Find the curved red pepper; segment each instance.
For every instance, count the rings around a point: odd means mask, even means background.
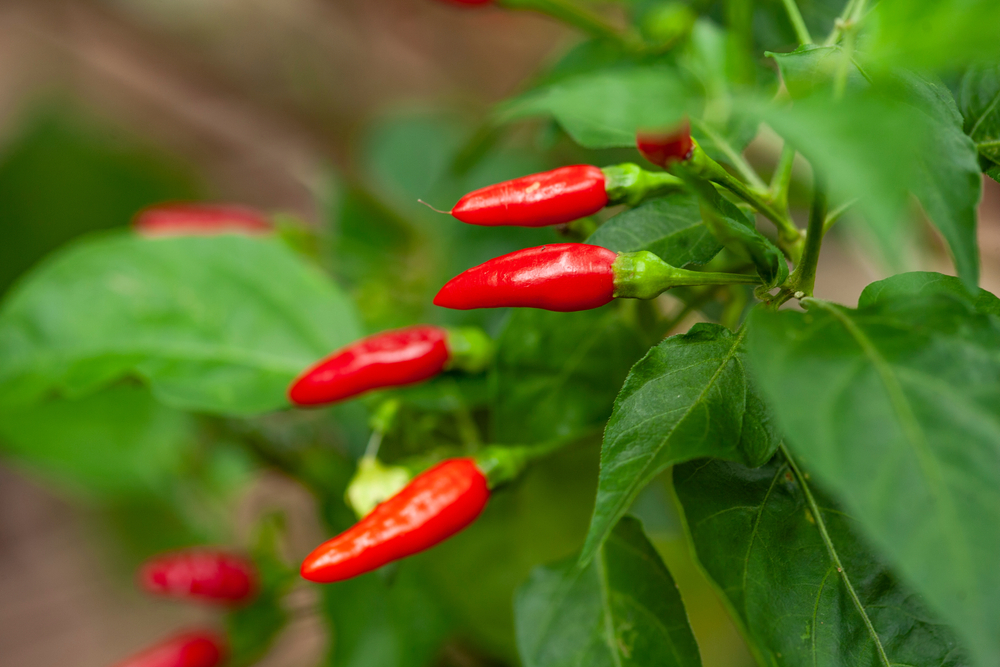
[[[198,550],[189,550],[162,555],[149,560],[141,567],[139,575],[140,584],[147,592],[168,597],[184,599],[199,599],[207,601],[234,603],[246,601],[255,593],[257,582],[256,568],[252,563],[236,555],[218,551]]]
[[[564,312],[591,309],[605,304],[613,300],[614,278],[612,266],[617,256],[615,252],[598,246],[583,244],[553,244],[519,251],[490,260],[453,278],[439,291],[434,300],[435,305],[456,309],[503,307],[530,307]]]
[[[420,474],[395,495],[380,504],[363,519],[351,528],[316,548],[304,561],[301,567],[301,575],[310,581],[328,583],[343,580],[369,572],[389,563],[430,548],[471,524],[484,509],[490,494],[486,477],[471,458],[458,458],[445,461]]]
[[[215,667],[221,663],[226,653],[225,642],[214,633],[203,631],[192,631],[176,635],[157,644],[117,664],[116,667]]]
[[[465,195],[452,210],[452,215],[461,221],[471,224],[490,226],[516,226],[537,227],[565,223],[596,213],[608,204],[604,173],[598,167],[587,165],[565,167],[492,185]]]
[[[134,228],[140,235],[148,237],[190,236],[196,235],[205,236],[229,233],[262,234],[270,232],[274,229],[268,219],[260,213],[252,209],[235,205],[193,204],[182,204],[178,203],[151,207],[139,212],[134,221]]]
[[[431,378],[443,371],[450,358],[445,329],[433,326],[416,326],[377,334],[351,344],[329,356],[308,369],[292,383],[288,394],[291,401],[298,405],[317,405],[343,400],[374,389],[412,384]]]
[[[638,132],[637,137],[637,147],[640,153],[652,163],[662,167],[666,167],[675,162],[685,161],[690,158],[693,148],[689,122],[685,120],[678,128],[667,132]]]

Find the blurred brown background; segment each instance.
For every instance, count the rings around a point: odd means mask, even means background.
[[[373,116],[398,108],[442,104],[482,114],[489,104],[517,91],[521,81],[574,39],[571,33],[542,18],[490,10],[471,10],[426,0],[52,0],[2,0],[0,10],[0,149],[10,152],[41,109],[70,107],[96,121],[104,132],[147,144],[195,167],[211,198],[295,213],[317,222],[330,170],[351,171],[356,135]],[[162,636],[164,631],[207,616],[208,612],[144,599],[107,566],[105,549],[86,511],[11,469],[0,466],[0,665],[15,667],[73,666],[101,667]],[[880,268],[835,238],[825,246],[816,295],[853,304],[864,285],[881,276]],[[316,664],[325,640],[304,596],[294,602],[303,610],[264,664],[275,667]],[[304,493],[276,478],[264,477],[241,500],[241,512],[261,503],[286,507],[302,518],[299,535],[307,545],[318,531]],[[983,287],[1000,290],[1000,188],[989,180],[980,222],[984,268]],[[0,250],[0,258],[19,272],[36,259],[14,243]],[[920,260],[929,268],[950,269],[942,253]],[[56,247],[71,233],[53,233],[35,244]],[[706,666],[722,658],[706,650]],[[0,210],[0,226],[13,224]]]

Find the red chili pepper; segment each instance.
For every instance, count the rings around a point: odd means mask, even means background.
[[[598,246],[583,244],[554,244],[517,251],[494,259],[466,271],[452,279],[439,291],[434,300],[435,305],[459,310],[499,307],[530,307],[565,312],[595,308],[612,301],[614,291],[614,273],[612,267],[617,256],[615,252]]]
[[[471,458],[448,459],[420,474],[395,495],[376,506],[374,510],[351,528],[316,548],[303,562],[300,572],[304,578],[314,582],[327,583],[343,580],[369,572],[389,563],[427,549],[455,534],[473,522],[484,509],[490,494],[487,478]]]
[[[289,400],[298,405],[317,405],[343,400],[373,389],[406,385],[429,379],[443,371],[449,360],[446,329],[434,326],[417,326],[373,335],[342,348],[310,368],[294,381],[289,390]]]
[[[608,204],[604,172],[597,167],[588,165],[576,165],[523,177],[489,186],[465,195],[452,210],[452,215],[461,221],[471,224],[490,226],[516,226],[537,227],[565,223],[596,213]]]
[[[662,167],[666,167],[675,162],[685,161],[690,158],[693,148],[689,122],[685,120],[678,128],[667,132],[638,132],[637,137],[637,147],[640,153],[652,163]]]
[[[198,599],[215,602],[236,603],[247,601],[256,592],[257,580],[256,568],[252,563],[236,555],[219,551],[189,550],[162,555],[149,560],[141,567],[139,577],[141,586],[148,592],[168,597],[186,599]]]
[[[116,667],[214,667],[220,664],[226,652],[224,639],[213,633],[204,631],[192,631],[176,635],[157,644],[119,663]]]
[[[140,235],[149,237],[192,236],[206,236],[229,233],[261,234],[271,232],[273,227],[266,217],[252,209],[235,205],[195,204],[169,204],[146,208],[135,217],[134,228]]]

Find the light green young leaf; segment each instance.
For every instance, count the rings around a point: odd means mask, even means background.
[[[674,70],[660,66],[649,66],[597,71],[561,80],[544,89],[531,92],[506,104],[499,112],[502,120],[511,120],[542,115],[553,116],[577,143],[587,148],[633,147],[638,129],[655,129],[674,125],[695,107],[695,101],[687,86]]]
[[[820,512],[815,514],[802,487],[783,457],[779,456],[763,468],[751,469],[739,464],[716,460],[695,460],[674,468],[674,489],[684,511],[686,527],[702,566],[721,592],[760,663],[777,667],[841,667],[905,665],[912,667],[959,667],[968,664],[949,629],[932,616],[919,597],[906,589],[860,536],[855,522],[814,487],[810,491]]]
[[[658,665],[669,667],[700,667],[701,659],[680,595],[670,573],[646,536],[639,521],[631,517],[623,517],[589,565],[581,570],[576,567],[575,559],[560,565],[535,568],[529,581],[518,590],[515,601],[519,653],[524,667],[571,667],[581,665],[593,667],[620,667]]]
[[[857,520],[869,540],[946,621],[953,625],[981,666],[1000,665],[1000,571],[995,564],[1000,548],[1000,360],[1000,323],[995,316],[976,313],[972,299],[941,292],[922,296],[897,295],[856,311],[820,301],[808,301],[809,312],[754,313],[750,321],[749,349],[754,372],[791,447],[817,479],[833,492]]]
[[[718,324],[697,324],[688,333],[669,338],[650,350],[631,371],[617,399],[605,433],[598,490],[594,513],[581,560],[585,563],[595,554],[600,545],[643,488],[656,476],[671,465],[699,457],[710,456],[740,460],[752,465],[760,465],[773,455],[779,440],[770,425],[770,417],[746,374],[743,344],[746,328],[736,335]]]
[[[122,376],[137,376],[148,382],[155,396],[171,405],[204,412],[245,414],[278,409],[288,404],[284,394],[290,381],[309,364],[359,336],[354,310],[336,287],[316,269],[276,240],[231,235],[208,238],[177,238],[149,240],[121,233],[92,238],[68,247],[31,272],[0,306],[0,404],[30,404],[48,393],[83,396]]]
[[[682,267],[692,264],[703,264],[709,261],[723,248],[702,220],[697,199],[688,193],[674,193],[647,201],[635,208],[627,210],[611,218],[587,239],[587,243],[604,247],[619,252],[632,252],[646,250],[654,253],[673,266]]]

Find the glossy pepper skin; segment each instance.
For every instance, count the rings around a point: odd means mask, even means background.
[[[468,458],[457,458],[444,461],[420,474],[395,495],[380,504],[354,526],[316,548],[303,562],[300,572],[305,579],[320,583],[329,583],[351,578],[372,571],[389,563],[430,548],[465,528],[477,518],[487,503],[490,493],[486,477],[473,460]]]
[[[686,161],[691,157],[694,145],[692,140],[688,121],[684,121],[678,128],[665,132],[638,132],[637,137],[637,147],[640,153],[652,163],[662,167],[667,167],[676,162]]]
[[[292,403],[304,406],[325,404],[350,398],[370,390],[411,384],[429,379],[442,372],[448,363],[450,355],[447,343],[447,332],[441,327],[422,325],[375,334],[340,349],[308,369],[292,383],[288,395]]]
[[[114,667],[215,667],[221,664],[226,652],[224,641],[214,633],[203,631],[193,631],[175,635],[119,663]]]
[[[608,204],[604,173],[598,167],[577,164],[492,185],[465,195],[452,210],[452,215],[460,221],[475,225],[540,227],[570,222],[597,212]]]
[[[452,279],[439,291],[434,300],[435,305],[460,310],[479,308],[506,307],[530,307],[565,312],[592,309],[611,302],[614,292],[614,277],[613,266],[617,253],[595,245],[567,243],[547,245],[518,251],[490,260],[466,271]]]
[[[220,551],[202,550],[185,550],[161,555],[149,560],[140,568],[139,579],[141,587],[149,593],[179,599],[188,599],[229,604],[236,604],[248,601],[256,593],[257,581],[256,568],[252,563],[237,555]]]
[[[183,204],[179,203],[151,207],[139,212],[134,221],[134,229],[142,236],[153,238],[180,236],[209,236],[226,233],[265,234],[272,231],[273,227],[266,217],[252,209],[235,205],[195,204]]]

